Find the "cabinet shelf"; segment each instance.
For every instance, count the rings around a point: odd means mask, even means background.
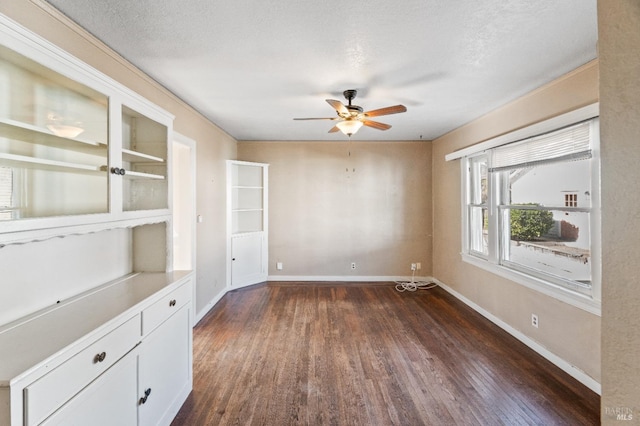
[[[122,167],[127,170],[121,181],[122,187],[123,211],[127,212],[169,208],[168,194],[169,188],[168,180],[171,173],[167,159],[169,155],[168,149],[169,145],[170,123],[159,119],[149,110],[145,111],[137,110],[123,103],[120,117],[122,126],[121,145],[118,150],[121,154]]]
[[[166,161],[162,158],[142,153],[127,149],[122,149],[122,156],[124,161],[133,162],[144,162],[159,163],[163,163]]]
[[[260,212],[264,210],[261,208],[235,208],[237,209],[232,209],[233,212]]]
[[[102,154],[106,152],[107,144],[102,142],[89,140],[80,138],[68,138],[55,135],[47,129],[42,128],[29,124],[6,118],[0,118],[0,134],[7,138],[35,144],[42,145],[71,150],[84,153],[95,154]]]
[[[4,153],[0,153],[0,164],[8,166],[17,166],[19,167],[43,170],[58,171],[62,169],[69,169],[78,172],[101,172],[103,167],[104,166],[98,166],[66,162],[26,156]]]
[[[232,186],[232,189],[263,189],[263,186],[240,186],[234,185],[236,186]]]
[[[154,174],[127,170],[125,175],[124,176],[125,178],[136,179],[146,179],[159,180],[163,180],[166,178],[162,175]]]
[[[125,170],[124,178],[133,179],[143,179],[162,180],[166,179],[165,176],[156,174],[141,172],[129,170]],[[108,166],[101,166],[100,169],[102,171],[107,171],[109,170]]]

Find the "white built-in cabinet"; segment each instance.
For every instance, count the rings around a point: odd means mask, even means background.
[[[48,234],[72,233],[86,225],[95,225],[92,230],[112,228],[115,221],[124,226],[150,223],[150,217],[159,217],[158,223],[170,217],[171,188],[168,184],[171,160],[168,145],[172,131],[173,116],[61,51],[57,51],[44,40],[35,43],[10,31],[17,26],[4,17],[0,53],[0,180],[0,243],[30,241],[34,229],[48,229]]]
[[[268,274],[268,164],[231,160],[227,160],[227,267],[228,287],[237,288],[266,281]]]
[[[109,283],[4,326],[0,331],[0,415],[1,425],[168,425],[192,389],[192,282],[191,271],[178,271],[171,273],[138,273]]]
[[[118,273],[117,279],[92,276],[84,267],[82,275],[60,268],[50,273],[53,289],[83,289],[50,303],[35,293],[14,301],[30,312],[0,325],[0,425],[156,425],[169,424],[192,389],[193,272],[172,270],[171,148],[172,115],[0,14],[0,257],[11,247],[37,247],[38,256],[71,258],[83,250],[84,236],[98,246],[102,238],[117,245],[104,245],[103,250],[118,253],[107,258],[117,260],[119,265],[101,270]],[[0,281],[0,294],[21,294],[18,286],[34,276],[15,268]],[[42,253],[48,240],[60,241],[61,252]],[[86,278],[100,283],[88,286],[79,281]],[[55,269],[55,262],[47,262],[46,266]]]

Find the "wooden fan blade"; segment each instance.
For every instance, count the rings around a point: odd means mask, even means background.
[[[365,112],[364,115],[366,117],[373,117],[393,114],[406,112],[407,110],[404,105],[397,105],[374,110]]]
[[[364,125],[370,127],[380,130],[387,130],[393,126],[387,124],[369,120],[364,120],[362,121]]]
[[[329,118],[293,118],[293,120],[336,120],[340,118],[338,117],[333,117]]]
[[[338,114],[342,114],[349,115],[349,111],[342,102],[338,101],[339,100],[326,99],[326,102],[330,104],[338,113]]]
[[[328,133],[332,133],[340,131],[340,129],[336,126],[332,127],[328,132]]]

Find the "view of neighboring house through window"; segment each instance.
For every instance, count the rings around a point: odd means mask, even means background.
[[[494,264],[534,277],[539,280],[586,295],[591,295],[593,268],[592,246],[593,214],[594,173],[599,165],[592,154],[597,141],[597,118],[539,136],[490,149],[478,155],[465,158],[467,208],[465,221],[467,240],[465,252]]]
[[[12,169],[7,167],[0,167],[0,220],[8,220],[12,219],[12,210],[13,180]]]

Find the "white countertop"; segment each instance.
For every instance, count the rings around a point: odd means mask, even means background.
[[[105,284],[48,308],[44,309],[12,323],[0,327],[0,387],[7,387],[14,382],[34,373],[42,374],[39,370],[50,370],[58,365],[57,359],[64,359],[69,352],[74,353],[91,343],[91,336],[97,333],[107,333],[126,320],[138,314],[143,309],[174,288],[173,284],[190,275],[193,271],[174,271],[169,273],[155,272],[135,273]]]

